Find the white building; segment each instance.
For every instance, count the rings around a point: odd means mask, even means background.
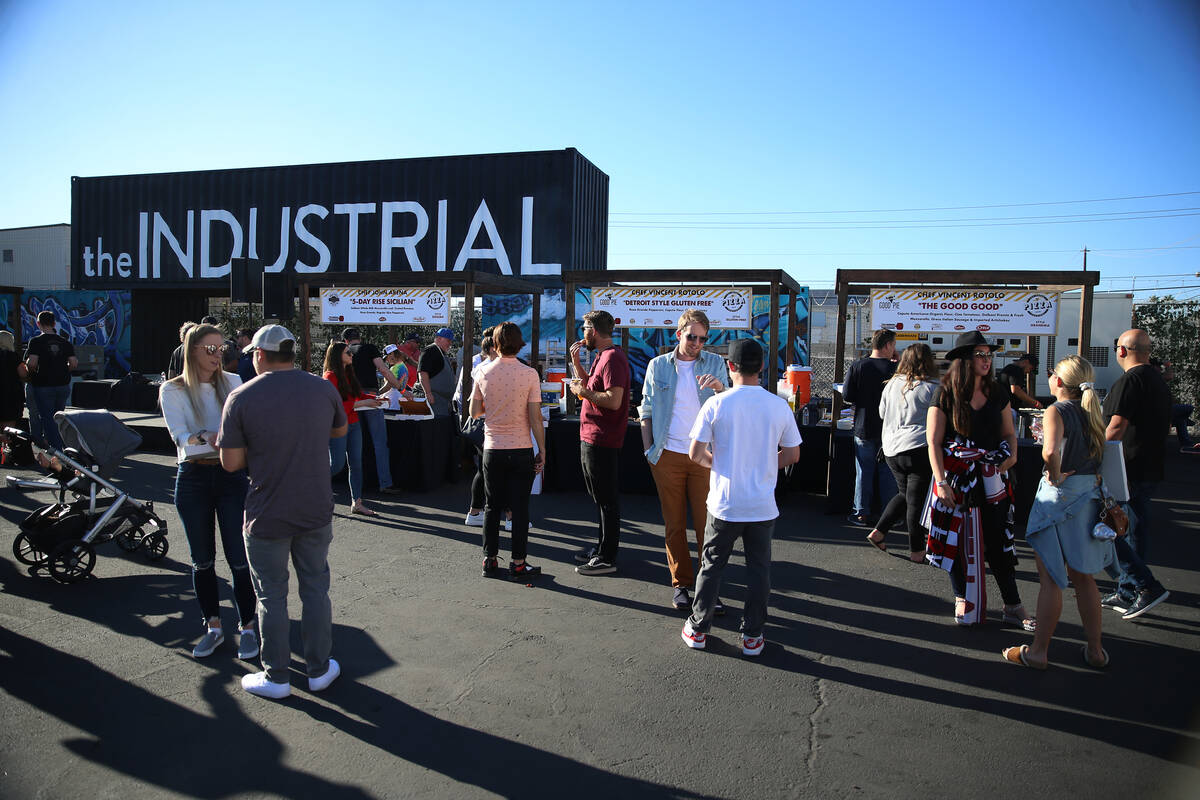
[[[4,229],[0,229],[0,285],[19,287],[27,291],[38,290],[70,290],[70,224],[63,223],[51,225]]]

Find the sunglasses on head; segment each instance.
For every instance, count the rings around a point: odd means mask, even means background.
[[[693,342],[698,341],[702,344],[707,342],[709,337],[707,335],[703,335],[685,334],[685,337],[688,342]]]

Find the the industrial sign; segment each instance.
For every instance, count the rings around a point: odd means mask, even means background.
[[[900,332],[925,332],[958,333],[974,330],[990,334],[1035,335],[1051,335],[1056,333],[1060,293],[1054,291],[987,289],[948,289],[928,288],[882,289],[872,289],[870,294],[872,327]]]
[[[606,269],[608,178],[574,149],[556,151],[72,179],[72,286],[79,289],[178,288],[226,288],[234,257],[261,261],[263,273],[293,273],[299,276],[333,273],[451,272],[467,269],[519,277],[554,278],[567,269]]]
[[[369,288],[349,287],[320,289],[321,322],[326,324],[393,325],[449,325],[451,288],[397,288],[387,287]]]
[[[690,309],[702,310],[708,317],[712,328],[733,329],[751,329],[753,295],[751,288],[671,287],[610,287],[593,289],[592,309],[606,311],[613,316],[618,327],[641,328],[675,328],[682,313]]]

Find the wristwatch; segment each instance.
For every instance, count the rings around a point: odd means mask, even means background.
[[[935,481],[935,485],[942,487],[948,487],[950,483],[946,480],[941,480],[939,481]]]

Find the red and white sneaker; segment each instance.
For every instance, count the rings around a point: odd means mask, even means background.
[[[681,636],[687,646],[694,649],[704,649],[706,644],[706,634],[695,630],[692,626],[689,618],[685,623],[681,632]]]
[[[765,645],[765,637],[761,636],[755,637],[749,637],[742,634],[741,637],[742,651],[745,656],[757,656],[761,653]]]

